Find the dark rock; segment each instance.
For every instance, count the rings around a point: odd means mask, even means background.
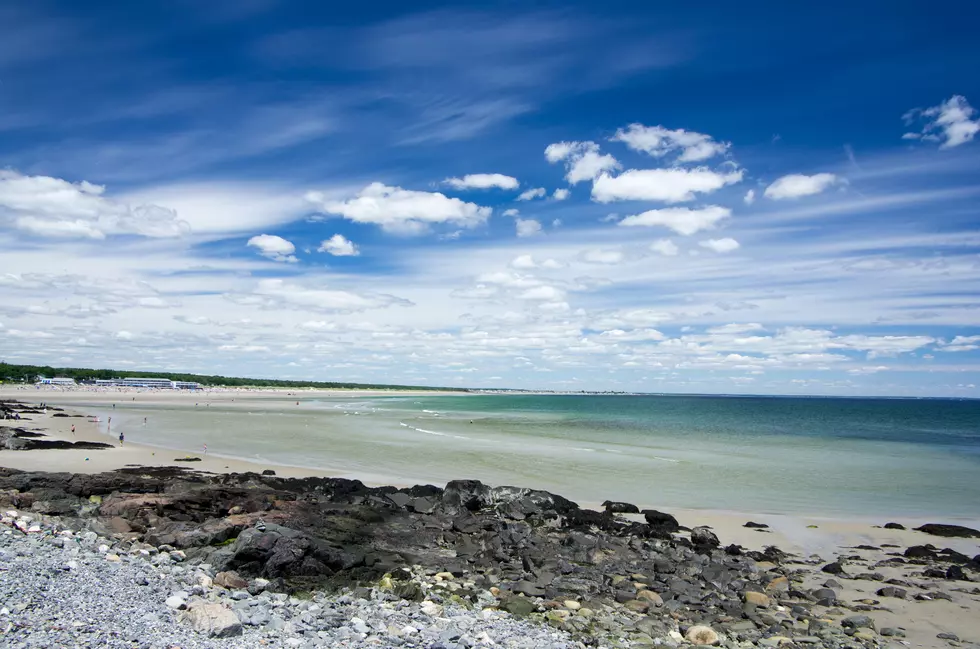
[[[616,502],[607,500],[601,504],[608,513],[616,513],[639,514],[640,512],[639,508],[635,505],[623,502]]]
[[[524,580],[522,580],[513,585],[511,590],[516,593],[525,595],[529,597],[543,597],[545,594],[545,589],[531,582]]]
[[[840,575],[845,573],[843,566],[838,562],[833,562],[822,567],[821,571],[829,574]]]
[[[708,526],[701,526],[691,529],[691,541],[696,548],[710,550],[720,546],[720,542],[716,534]]]
[[[926,524],[914,529],[918,531],[937,536],[959,538],[980,538],[980,530],[957,525],[945,524]]]
[[[651,531],[651,535],[663,538],[669,538],[671,533],[680,531],[680,527],[678,522],[674,516],[655,510],[641,510],[642,513]]]
[[[866,628],[875,629],[874,621],[867,615],[856,615],[845,618],[841,621],[841,625],[845,628],[859,629],[860,628]]]
[[[830,588],[820,588],[822,589],[817,589],[811,592],[812,595],[820,605],[827,606],[833,605],[837,600],[837,593]],[[828,602],[830,603],[823,603]]]
[[[443,504],[450,510],[458,513],[465,511],[476,512],[490,504],[490,488],[478,480],[455,480],[447,483],[443,496]]]
[[[275,476],[276,472],[275,471],[270,469],[266,469],[261,472],[261,475],[266,476]]]
[[[876,594],[881,597],[890,597],[902,599],[906,598],[907,594],[907,590],[894,586],[886,586],[876,591]]]
[[[523,597],[512,597],[503,602],[502,608],[517,617],[526,617],[536,610],[534,604],[529,600]]]
[[[424,598],[424,592],[419,584],[409,581],[396,583],[392,591],[394,595],[404,600],[413,601],[422,601]]]
[[[884,529],[897,530],[906,530],[905,526],[901,524],[893,522],[889,522],[884,525]]]
[[[931,545],[924,545],[920,546],[911,546],[905,550],[904,555],[907,558],[914,558],[933,559],[937,557],[936,549]]]
[[[902,629],[893,627],[885,627],[880,630],[880,635],[886,637],[905,637],[905,633]]]
[[[955,634],[946,632],[943,632],[936,635],[937,639],[943,639],[952,641],[957,642],[959,641],[959,637]]]
[[[963,569],[958,565],[951,565],[946,571],[944,575],[946,579],[953,580],[967,580],[967,577]]]
[[[763,523],[759,523],[750,521],[744,524],[743,527],[747,528],[760,529],[768,529],[769,525]]]

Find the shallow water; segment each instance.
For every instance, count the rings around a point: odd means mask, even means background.
[[[165,405],[121,404],[111,412],[102,407],[98,414],[113,417],[113,435],[124,429],[128,441],[199,452],[206,443],[210,453],[277,464],[329,469],[356,476],[381,476],[404,482],[444,483],[455,478],[477,478],[489,483],[541,487],[585,502],[620,499],[646,505],[814,515],[980,518],[980,402],[943,400],[760,398],[646,396],[456,395],[449,396],[310,399],[285,404],[256,401],[252,410],[246,396],[235,404]]]

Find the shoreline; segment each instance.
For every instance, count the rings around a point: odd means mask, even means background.
[[[377,525],[374,534],[397,534],[410,529],[423,531],[411,533],[418,553],[435,551],[439,556],[428,556],[435,572],[446,560],[459,566],[460,556],[465,557],[493,539],[506,538],[502,536],[487,537],[489,524],[502,526],[494,534],[509,534],[512,525],[538,536],[537,547],[542,548],[544,543],[556,544],[548,551],[539,548],[536,561],[543,562],[547,568],[521,569],[519,550],[511,557],[508,581],[495,588],[499,607],[510,601],[507,589],[540,596],[546,592],[544,587],[535,585],[536,581],[562,583],[562,570],[550,567],[550,552],[570,552],[569,559],[576,557],[577,564],[565,563],[565,570],[578,571],[593,565],[589,589],[599,589],[603,594],[594,593],[595,603],[586,602],[576,605],[582,608],[603,606],[620,617],[624,601],[615,599],[625,592],[607,585],[599,556],[579,545],[593,533],[618,547],[622,560],[614,570],[623,575],[632,575],[640,581],[633,584],[629,610],[649,611],[650,624],[660,624],[669,618],[665,609],[655,615],[654,611],[670,596],[675,598],[672,603],[698,602],[701,595],[685,595],[683,589],[690,587],[677,583],[673,567],[662,576],[652,563],[641,569],[637,561],[654,561],[657,555],[644,549],[651,541],[634,546],[642,537],[631,538],[626,530],[630,524],[644,529],[651,520],[643,515],[629,514],[605,519],[598,513],[604,508],[597,502],[578,502],[580,510],[570,517],[573,532],[560,527],[549,532],[549,525],[528,525],[522,522],[506,523],[511,510],[502,505],[498,513],[493,513],[493,505],[483,508],[486,513],[468,512],[462,505],[469,496],[460,493],[449,499],[449,488],[413,489],[409,484],[383,476],[360,475],[346,477],[344,473],[327,469],[314,470],[190,453],[201,458],[199,462],[174,462],[181,452],[128,443],[103,450],[0,450],[0,466],[33,473],[38,485],[49,484],[56,479],[67,483],[79,474],[90,474],[93,486],[107,482],[112,486],[99,497],[102,529],[109,535],[112,524],[119,524],[125,532],[119,538],[129,538],[146,523],[144,516],[157,517],[160,511],[155,503],[178,502],[187,496],[192,507],[187,513],[196,511],[203,503],[185,489],[193,474],[203,474],[205,481],[219,498],[205,499],[216,509],[193,523],[184,523],[180,517],[160,527],[142,527],[143,538],[159,539],[184,538],[188,543],[182,547],[190,558],[196,552],[207,551],[197,559],[204,562],[207,557],[220,557],[222,550],[213,541],[202,547],[192,542],[196,535],[214,533],[215,529],[235,529],[244,537],[259,532],[265,533],[267,524],[278,530],[280,525],[311,524],[320,525],[319,521],[330,521],[339,507],[373,507],[371,500],[344,501],[344,490],[336,491],[330,498],[347,504],[323,504],[321,492],[306,491],[314,498],[310,500],[293,495],[294,501],[279,495],[266,501],[272,508],[242,511],[242,507],[249,507],[251,489],[243,491],[232,486],[246,479],[241,473],[260,473],[270,469],[276,472],[274,477],[247,478],[250,483],[261,485],[267,490],[283,483],[282,479],[316,477],[357,479],[370,489],[375,489],[374,502],[383,501],[397,488],[402,500],[390,500],[400,513],[388,515],[415,517],[416,525],[404,523],[387,526],[383,519],[359,514],[354,519],[358,527],[371,520]],[[659,506],[655,503],[636,503],[641,508],[647,506],[675,517],[680,526],[668,546],[658,545],[658,552],[669,552],[689,574],[699,574],[703,563],[686,563],[684,544],[696,544],[695,538],[705,527],[715,543],[711,561],[725,562],[728,570],[745,570],[743,579],[759,580],[759,589],[753,599],[761,599],[770,612],[763,615],[784,616],[786,611],[798,608],[801,603],[814,610],[807,614],[813,621],[808,625],[794,623],[791,617],[779,618],[787,632],[806,638],[808,643],[817,643],[814,635],[831,623],[833,629],[843,629],[847,620],[867,614],[879,630],[890,629],[902,633],[903,644],[938,649],[950,646],[943,635],[952,633],[965,640],[966,645],[980,636],[980,625],[974,621],[980,613],[980,590],[961,572],[958,577],[928,575],[921,572],[923,565],[910,550],[930,545],[962,553],[966,562],[980,551],[977,538],[952,538],[935,536],[912,529],[897,530],[881,528],[886,522],[899,522],[909,527],[926,523],[951,521],[896,518],[891,520],[843,519],[802,514],[792,515],[689,509]],[[0,425],[42,431],[53,440],[82,441],[109,441],[96,422],[79,410],[79,404],[66,404],[57,398],[57,407],[67,406],[63,412],[49,411],[45,414],[28,414],[21,421],[2,421]],[[759,639],[751,634],[769,627],[771,635],[772,622],[756,616],[754,605],[745,612],[746,621],[740,622],[731,616],[735,609],[725,609],[726,613],[713,621],[731,634],[748,633],[765,649],[772,649],[785,643],[779,635]],[[851,628],[864,635],[858,636],[866,648],[896,641],[892,637],[876,636],[872,626],[870,631]],[[728,547],[740,547],[738,554],[753,553],[754,568],[747,568],[735,558],[722,558],[728,554]],[[153,467],[181,468],[191,473],[146,470],[146,476],[139,471],[118,475],[110,473],[119,469]],[[821,604],[818,592],[827,592],[830,577],[835,577],[831,604]],[[404,502],[424,501],[427,508],[440,496],[443,504],[432,511],[413,504],[406,511]],[[229,493],[237,493],[237,513],[216,502],[227,499]],[[479,486],[506,498],[516,490],[506,487]],[[927,566],[934,570],[941,555],[929,549]],[[697,610],[673,608],[672,613],[686,611],[686,619],[697,622]],[[565,621],[576,619],[573,606],[570,612],[563,613],[560,628],[568,628]],[[544,612],[546,622],[550,604],[535,599],[536,610]],[[146,481],[159,483],[155,489],[156,496],[142,492]],[[655,580],[651,575],[659,575],[660,582],[654,587],[654,593],[640,597],[639,592],[652,593],[646,587]],[[768,525],[768,529],[759,530],[743,526],[749,520]],[[848,568],[846,575],[826,568],[839,562]],[[447,517],[439,507],[457,508],[456,518]],[[32,495],[24,502],[57,507],[50,502],[40,502]],[[537,507],[531,499],[520,501],[532,511]],[[980,561],[980,557],[972,559],[970,570],[976,571]],[[220,474],[240,474],[226,483]],[[571,579],[569,588],[577,588],[582,580]],[[524,521],[525,514],[518,511],[513,520]],[[473,524],[474,516],[484,516],[482,524]],[[140,485],[134,489],[119,488],[119,484]],[[426,526],[422,521],[437,517],[432,526]],[[801,599],[797,592],[806,592],[811,599]],[[157,544],[178,543],[170,540],[157,540]],[[782,599],[787,603],[781,606],[769,606]],[[557,501],[559,497],[547,493],[547,498]],[[15,398],[23,403],[29,400],[19,395]],[[439,529],[458,532],[424,532]],[[704,579],[702,587],[708,588],[710,580]],[[73,423],[76,427],[75,436],[69,431]],[[215,541],[224,541],[226,537],[215,537]],[[475,562],[470,568],[480,572]],[[558,602],[567,603],[567,599],[557,598]],[[247,554],[248,548],[243,546],[241,551]],[[790,578],[796,586],[789,588]],[[765,644],[771,638],[776,644]],[[773,545],[780,551],[768,550]],[[9,484],[18,484],[16,477]],[[387,548],[400,546],[395,542]],[[885,592],[902,594],[881,595]],[[473,488],[467,484],[462,490]],[[431,539],[423,535],[434,534]]]
[[[54,417],[54,412],[44,415],[33,415],[25,428],[41,430],[52,440],[110,442],[114,447],[102,450],[58,450],[0,451],[0,466],[27,471],[60,472],[94,474],[139,466],[152,467],[178,467],[211,474],[258,473],[269,469],[282,478],[328,477],[358,480],[368,487],[410,488],[418,483],[396,476],[350,471],[327,467],[294,466],[254,460],[247,458],[129,442],[120,447],[115,437],[103,433],[83,408],[88,404],[109,405],[134,397],[145,403],[162,403],[189,396],[183,393],[127,388],[113,388],[96,392],[66,391],[59,388],[35,390],[5,390],[0,387],[0,400],[22,400],[27,395],[52,397],[52,401],[38,401],[64,410],[68,417]],[[869,543],[903,545],[929,542],[929,535],[914,531],[915,527],[931,522],[943,522],[980,528],[980,518],[945,517],[884,517],[827,515],[799,512],[792,514],[725,509],[678,507],[656,503],[637,503],[640,509],[655,509],[671,514],[688,527],[707,526],[733,542],[758,551],[771,544],[796,553],[830,555],[841,549]],[[203,393],[226,407],[240,394],[256,395],[253,389],[229,388]],[[392,391],[354,390],[306,390],[320,396],[380,396]],[[970,555],[980,550],[970,539],[944,539],[945,546]],[[260,391],[270,399],[296,396],[297,390],[269,389]],[[594,499],[576,501],[582,508],[602,511],[602,496],[597,494]],[[769,525],[765,530],[743,527],[749,521]],[[902,524],[907,530],[884,529],[883,524],[892,522]],[[177,457],[199,457],[200,461],[180,462]],[[76,436],[69,434],[72,423],[76,424]],[[418,393],[405,392],[406,397]],[[631,516],[638,521],[643,517]]]

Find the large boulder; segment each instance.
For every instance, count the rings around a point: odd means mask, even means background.
[[[691,542],[696,548],[703,549],[713,549],[720,546],[720,540],[708,526],[699,526],[692,529],[691,534]]]
[[[652,536],[658,536],[664,538],[669,538],[670,534],[679,531],[680,527],[676,518],[669,514],[655,510],[646,509],[641,512],[644,516],[647,523],[650,528],[650,532]]]
[[[465,511],[476,512],[490,505],[490,487],[477,480],[455,480],[448,482],[443,494],[443,506],[452,513],[460,513]]]
[[[640,513],[639,508],[635,505],[629,503],[612,501],[607,500],[601,504],[605,509],[607,513],[615,513],[638,514]]]
[[[295,530],[269,523],[244,530],[228,548],[224,548],[212,554],[211,562],[217,570],[234,570],[249,575],[260,576],[270,579],[296,577],[326,577],[339,570],[352,567],[357,564],[358,558],[324,542]]]
[[[926,524],[914,529],[914,530],[937,536],[956,538],[980,538],[980,530],[958,525],[944,524]]]
[[[237,616],[229,609],[220,604],[197,601],[189,604],[186,612],[181,615],[195,630],[210,637],[230,637],[242,634],[242,625]]]

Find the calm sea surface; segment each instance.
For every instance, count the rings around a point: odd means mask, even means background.
[[[938,400],[659,396],[455,395],[451,396],[309,399],[272,406],[239,398],[235,404],[190,406],[125,404],[100,414],[113,416],[113,433],[122,427],[130,441],[183,450],[199,450],[206,442],[210,453],[287,465],[336,469],[349,476],[437,484],[458,478],[477,478],[489,483],[545,488],[588,503],[617,498],[638,504],[757,512],[871,516],[980,518],[980,401]]]

